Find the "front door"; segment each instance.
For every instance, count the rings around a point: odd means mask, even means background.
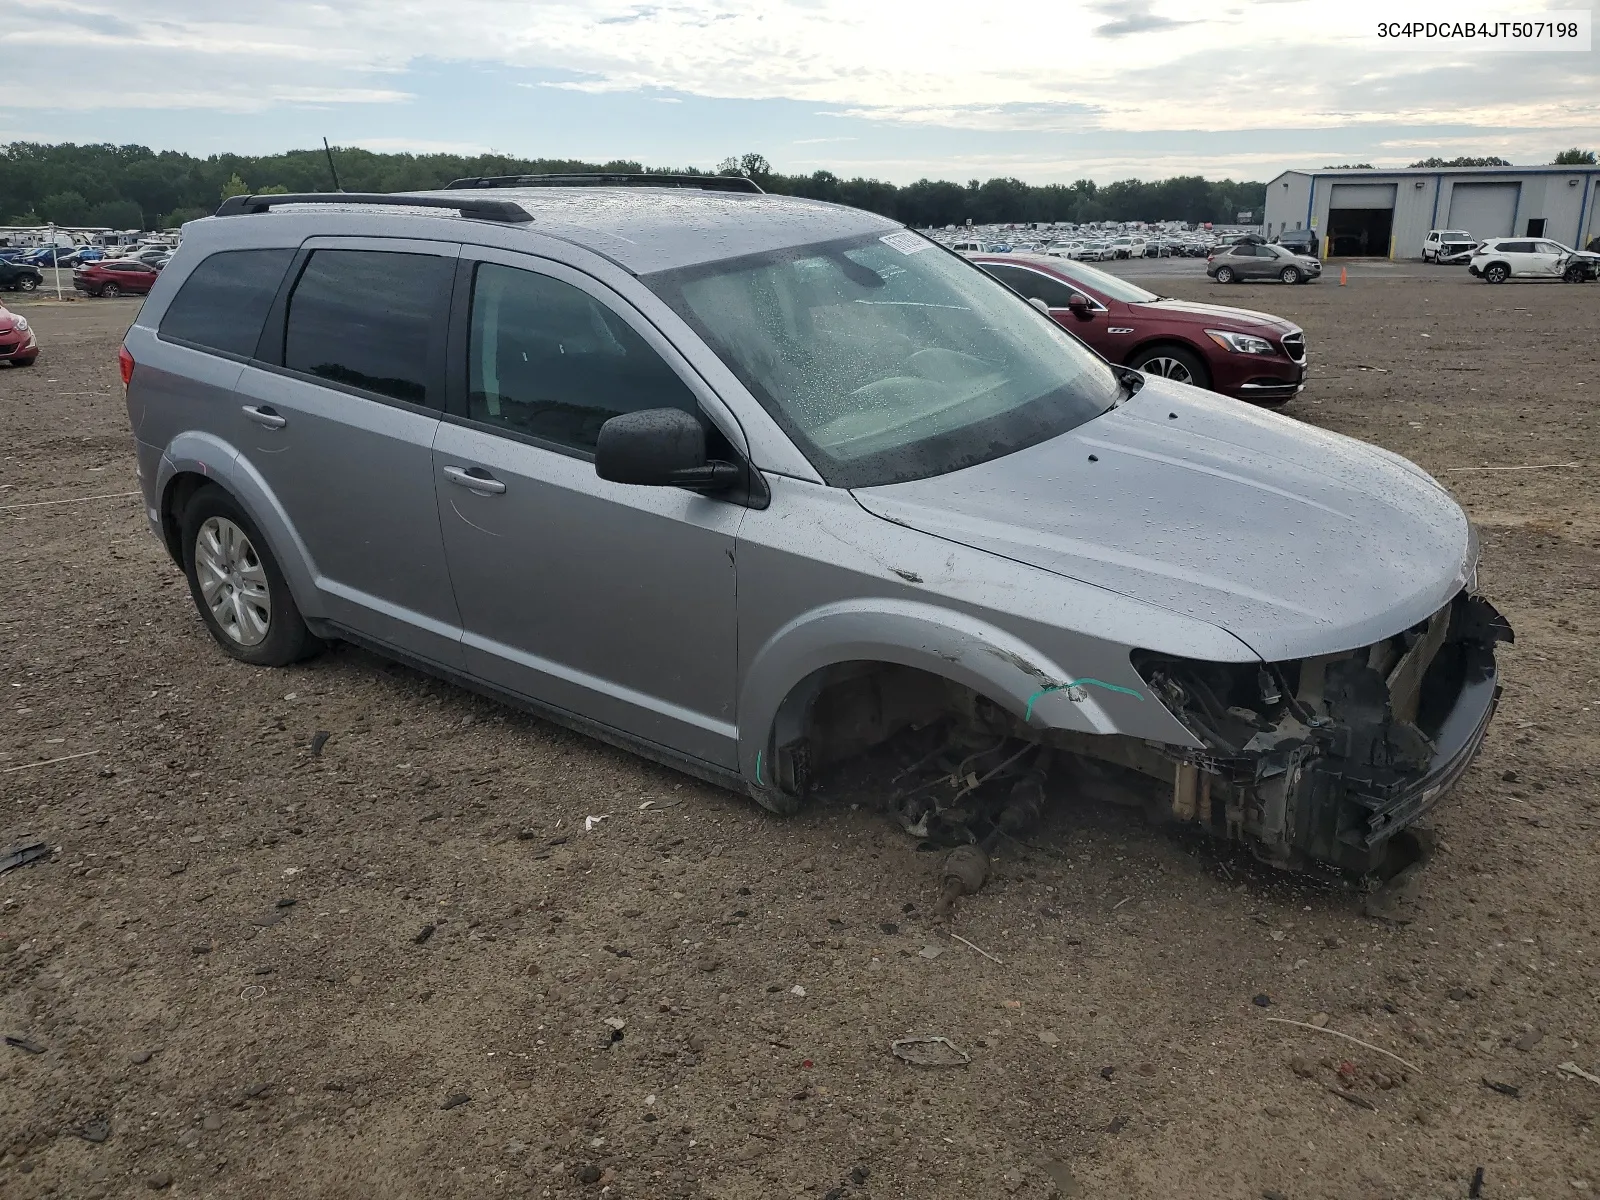
[[[1554,278],[1560,277],[1567,257],[1566,251],[1559,245],[1548,241],[1535,242],[1534,251],[1530,265],[1530,273],[1540,276]]]
[[[393,239],[317,238],[308,243],[268,321],[257,358],[242,370],[233,399],[232,443],[274,496],[303,548],[327,617],[357,634],[449,667],[460,666],[459,621],[444,555],[433,481],[432,445],[443,405],[443,367],[448,304],[458,246]]]
[[[1104,356],[1120,361],[1120,348],[1114,344],[1118,339],[1108,334],[1107,308],[1081,290],[1061,280],[1025,266],[1008,263],[982,263],[983,269],[1030,300],[1042,302],[1053,320]],[[1090,302],[1092,310],[1081,317],[1067,306],[1073,294],[1084,295]]]
[[[592,455],[600,427],[611,415],[643,409],[677,406],[704,417],[699,394],[704,387],[653,328],[619,298],[581,272],[548,261],[482,249],[458,274],[455,322],[466,330],[454,338],[452,415],[439,429],[433,456],[445,546],[463,624],[465,666],[486,682],[643,740],[731,769],[737,765],[735,571],[736,535],[745,510],[737,504],[675,488],[630,486],[599,480]]]

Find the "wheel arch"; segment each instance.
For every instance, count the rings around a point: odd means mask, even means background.
[[[1503,268],[1506,272],[1508,278],[1514,275],[1511,264],[1503,260],[1493,260],[1480,268],[1480,275],[1486,276],[1488,272],[1496,267]]]
[[[972,615],[917,602],[877,599],[836,603],[802,615],[772,635],[749,662],[738,702],[740,772],[758,802],[786,812],[784,750],[805,737],[814,703],[833,683],[874,671],[903,669],[920,673],[967,692],[1005,712],[1019,725],[1101,734],[1122,733],[1119,710],[1151,708],[1138,692],[1114,683],[1101,683],[1107,690],[1071,686],[1074,676],[1047,654],[1014,635]],[[1172,718],[1169,740],[1184,744],[1191,736]],[[1146,721],[1158,714],[1140,711]]]
[[[1198,359],[1206,377],[1205,388],[1210,389],[1213,385],[1212,373],[1205,349],[1197,343],[1177,334],[1163,333],[1148,336],[1134,345],[1121,360],[1124,365],[1131,365],[1139,356],[1153,349],[1165,346],[1170,346],[1187,351]]]
[[[324,616],[316,581],[315,566],[281,503],[261,476],[227,444],[209,435],[188,432],[176,439],[163,453],[157,487],[161,536],[167,550],[181,568],[184,563],[181,523],[183,510],[195,493],[208,484],[219,487],[242,509],[256,527],[279,566],[302,616],[314,619]]]

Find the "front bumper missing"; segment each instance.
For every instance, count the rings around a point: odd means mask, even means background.
[[[1461,778],[1481,747],[1500,695],[1493,645],[1512,638],[1510,627],[1485,599],[1463,592],[1427,621],[1393,638],[1343,654],[1264,666],[1258,673],[1211,664],[1149,661],[1137,664],[1152,688],[1207,748],[1200,751],[1171,750],[1172,815],[1214,827],[1211,831],[1250,842],[1260,858],[1290,868],[1320,863],[1363,874],[1381,870],[1395,835],[1418,820]]]

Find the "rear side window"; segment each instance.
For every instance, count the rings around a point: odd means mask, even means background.
[[[289,248],[221,251],[203,260],[186,279],[161,320],[159,332],[162,338],[245,358],[254,354],[266,316],[295,251]]]
[[[455,261],[432,255],[356,250],[317,250],[311,256],[289,301],[284,357],[285,368],[410,403],[439,406],[442,398],[434,394],[433,348],[443,343],[442,313],[451,289]]]

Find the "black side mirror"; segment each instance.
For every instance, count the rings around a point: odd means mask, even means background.
[[[1087,319],[1092,315],[1093,309],[1087,297],[1081,293],[1074,292],[1069,296],[1067,306],[1070,312],[1079,319]]]
[[[705,429],[694,415],[678,408],[659,408],[622,414],[606,421],[600,428],[595,451],[595,467],[598,477],[613,482],[646,486],[676,486],[705,491],[721,490],[738,484],[743,474],[733,463],[708,460]]]

